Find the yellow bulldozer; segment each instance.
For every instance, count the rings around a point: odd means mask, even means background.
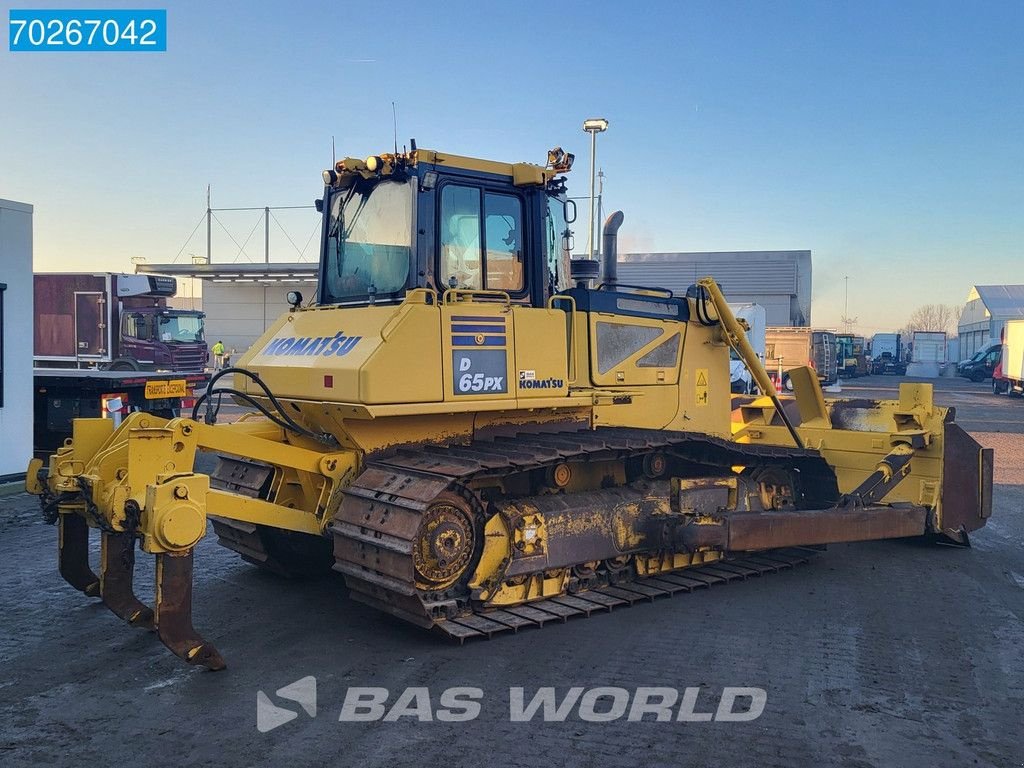
[[[780,399],[714,280],[702,278],[682,296],[660,288],[621,285],[616,275],[618,211],[604,223],[604,261],[570,258],[574,208],[565,187],[573,156],[553,149],[544,164],[494,162],[421,149],[341,161],[324,173],[320,275],[315,297],[288,296],[292,307],[229,369],[216,373],[189,419],[133,413],[117,427],[108,419],[75,419],[72,434],[45,466],[38,459],[28,468],[27,489],[40,495],[44,517],[59,528],[59,572],[72,586],[102,601],[129,624],[154,629],[169,649],[189,663],[220,669],[224,659],[191,625],[193,552],[211,522],[220,542],[259,567],[290,577],[340,571],[353,599],[460,641],[777,570],[806,560],[807,548],[837,542],[929,536],[960,543],[991,514],[992,456],[955,424],[953,409],[935,406],[930,385],[903,384],[895,401],[825,401],[812,369],[791,370],[795,396]],[[156,555],[155,601],[148,607],[133,592],[135,548]],[[747,364],[762,394],[734,404],[730,390],[730,348]],[[216,423],[224,399],[250,407],[244,417],[230,423]],[[88,561],[90,528],[102,537],[98,576]],[[220,457],[210,476],[194,471],[201,450]]]

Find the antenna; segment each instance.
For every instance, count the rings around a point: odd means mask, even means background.
[[[330,167],[332,169],[334,169],[336,164],[335,138],[332,134],[332,159]]]
[[[396,156],[398,155],[397,134],[397,112],[396,103],[392,101],[393,114],[394,134],[394,152]]]

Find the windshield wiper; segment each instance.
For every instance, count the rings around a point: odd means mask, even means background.
[[[329,233],[329,237],[336,237],[336,269],[338,277],[342,276],[344,257],[344,243],[348,236],[344,225],[345,221],[345,211],[355,193],[355,183],[350,188],[345,198],[339,208],[338,215],[333,221],[333,225]]]

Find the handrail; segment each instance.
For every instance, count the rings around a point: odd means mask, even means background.
[[[615,284],[601,283],[596,290],[608,290],[617,291],[622,288],[627,288],[633,291],[645,291],[664,295],[664,297],[670,299],[674,298],[674,293],[669,289],[647,286],[642,286],[617,282]]]
[[[436,306],[438,297],[437,291],[431,288],[416,288],[408,291],[402,303],[398,305],[397,311],[381,328],[379,333],[382,340],[386,342],[388,338],[408,312],[410,306],[421,304],[428,306]],[[418,301],[419,297],[423,299],[422,303]]]
[[[421,303],[415,300],[422,294],[424,299],[423,303],[429,305],[437,305],[438,293],[435,289],[428,287],[421,287],[408,290],[403,303]],[[425,300],[430,298],[430,301]]]
[[[505,291],[486,289],[467,289],[451,288],[444,291],[442,301],[444,305],[449,305],[464,300],[462,297],[466,297],[471,301],[476,298],[480,298],[486,301],[493,300],[500,300],[505,304],[510,307],[512,302],[510,294]]]

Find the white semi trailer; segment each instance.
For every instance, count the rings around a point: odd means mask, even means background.
[[[993,375],[993,391],[997,393],[1007,392],[1012,396],[1024,396],[1024,319],[1007,321],[1004,331],[1001,360],[999,365]]]
[[[747,335],[750,343],[760,359],[764,363],[766,344],[767,314],[764,307],[755,303],[730,304],[731,309],[736,317],[746,322],[749,327]],[[731,389],[732,393],[753,394],[756,389],[752,376],[736,353],[732,350],[730,363]]]

